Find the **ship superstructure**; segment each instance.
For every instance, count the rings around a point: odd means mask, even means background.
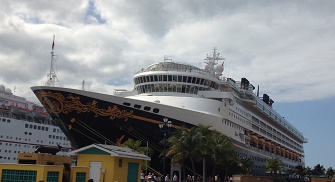
[[[206,66],[202,69],[192,65],[177,63],[166,59],[162,62],[156,63],[140,70],[134,75],[134,91],[117,90],[113,95],[109,95],[93,92],[57,87],[36,86],[31,88],[38,98],[65,133],[78,148],[93,143],[123,143],[119,140],[125,137],[138,139],[149,143],[150,147],[160,151],[161,147],[158,143],[161,139],[158,124],[163,122],[163,118],[167,117],[172,121],[174,129],[183,126],[190,127],[200,125],[208,125],[231,138],[234,144],[235,150],[240,157],[249,157],[255,161],[254,173],[266,173],[263,165],[268,158],[279,158],[283,163],[285,168],[292,168],[299,164],[304,165],[304,156],[303,143],[308,141],[299,131],[281,116],[272,108],[273,100],[265,93],[261,99],[254,91],[255,87],[245,77],[238,81],[223,76],[224,66],[223,59],[214,47],[212,54],[207,56],[205,60]]]

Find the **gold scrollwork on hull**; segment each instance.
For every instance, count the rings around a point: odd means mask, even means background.
[[[70,94],[69,93],[67,97],[64,97],[64,95],[60,93],[54,93],[50,91],[37,91],[35,94],[43,105],[47,110],[49,113],[58,114],[62,113],[63,114],[67,114],[70,112],[77,112],[78,114],[91,112],[95,114],[95,117],[102,116],[107,116],[112,120],[116,118],[120,119],[124,119],[124,121],[127,121],[129,117],[131,117],[133,113],[133,109],[128,112],[127,110],[120,110],[116,105],[110,106],[109,105],[107,109],[100,109],[97,105],[98,103],[95,99],[91,102],[85,104],[81,103],[80,97],[76,97]]]

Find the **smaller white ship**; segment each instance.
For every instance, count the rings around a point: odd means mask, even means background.
[[[60,148],[60,150],[56,155],[66,155],[71,149],[71,145],[67,138],[58,126],[53,121],[50,116],[41,105],[26,100],[26,98],[14,95],[11,90],[0,84],[0,163],[17,163],[18,153],[29,153],[38,152],[40,147]]]

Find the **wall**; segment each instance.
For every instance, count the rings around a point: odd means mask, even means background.
[[[111,156],[110,154],[78,154],[77,161],[77,166],[89,166],[90,162],[102,162],[101,168],[106,170],[105,175],[101,174],[100,176],[101,182],[103,178],[105,182],[112,182],[116,181],[121,182],[127,181],[128,167],[128,163],[137,163],[139,164],[138,177],[140,176],[141,169],[143,162],[142,160],[132,159],[126,158],[122,158],[122,167],[119,167],[119,159],[121,158]],[[140,181],[139,177],[137,181]]]
[[[331,182],[331,179],[325,178],[316,178],[312,177],[311,180],[311,182]]]
[[[109,155],[102,154],[96,155],[98,154],[78,154],[77,161],[77,166],[90,166],[90,162],[101,162],[101,168],[106,170],[106,172],[103,176],[102,172],[100,175],[101,182],[104,177],[105,181],[106,182],[107,182],[107,179],[112,179],[112,178],[114,174],[114,167],[113,165],[114,161],[113,157],[108,154]]]
[[[86,173],[85,182],[89,180],[89,171],[90,171],[89,167],[83,167],[71,166],[71,174],[70,178],[71,180],[69,181],[74,182],[76,181],[76,173],[79,172],[84,172]]]
[[[39,165],[21,164],[0,164],[0,180],[2,176],[2,171],[3,169],[12,170],[24,170],[37,171],[36,180],[39,181],[41,180],[46,181],[47,177],[47,171],[58,172],[59,174],[58,182],[62,182],[63,170],[63,166],[53,166]]]
[[[140,181],[140,177],[141,169],[144,161],[136,159],[122,158],[122,168],[118,166],[119,162],[119,158],[120,160],[121,158],[117,157],[116,156],[114,160],[115,160],[114,167],[115,171],[114,180],[120,182],[127,181],[128,169],[128,163],[135,163],[139,164],[138,171],[138,181]]]

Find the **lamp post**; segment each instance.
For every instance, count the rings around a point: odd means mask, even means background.
[[[160,131],[164,133],[164,143],[163,158],[163,179],[165,179],[165,175],[166,175],[165,171],[165,167],[166,153],[166,134],[169,132],[172,125],[172,122],[167,120],[169,119],[165,117],[164,119],[163,117],[163,123],[160,123],[159,125]]]

